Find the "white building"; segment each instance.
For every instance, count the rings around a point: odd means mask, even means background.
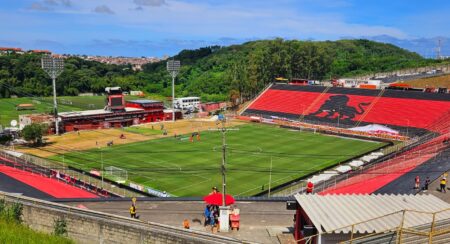
[[[181,98],[177,98],[175,99],[174,104],[175,108],[184,110],[193,109],[199,109],[200,103],[201,102],[199,97],[183,97]]]

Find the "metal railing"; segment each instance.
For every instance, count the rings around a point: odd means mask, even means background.
[[[103,181],[100,179],[96,178],[85,172],[72,169],[65,164],[60,162],[48,160],[31,155],[21,153],[20,157],[12,155],[15,152],[5,147],[0,148],[0,156],[7,159],[17,163],[14,167],[24,170],[33,170],[37,173],[42,174],[42,170],[37,169],[42,168],[46,169],[50,171],[54,171],[59,172],[65,175],[75,178],[80,181],[104,190],[118,196],[125,197],[139,197],[143,195],[120,186],[120,184],[112,184],[108,181]]]
[[[450,209],[445,209],[435,212],[430,212],[405,209],[360,222],[345,226],[332,230],[305,237],[297,241],[297,243],[311,243],[321,235],[340,233],[348,233],[346,240],[338,242],[343,244],[370,243],[418,243],[428,243],[439,242],[450,237]],[[384,223],[385,228],[376,230],[371,233],[363,232],[359,232],[359,226],[364,229],[366,226],[370,226],[373,221]],[[380,223],[376,223],[372,226],[379,226]]]

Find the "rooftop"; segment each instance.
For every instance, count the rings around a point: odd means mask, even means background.
[[[140,99],[136,100],[131,100],[126,102],[141,104],[157,103],[162,103],[161,101],[155,100],[143,99]]]
[[[354,226],[354,233],[379,233],[399,226],[403,214],[402,210],[410,210],[405,215],[404,228],[428,224],[432,222],[432,213],[448,209],[450,209],[450,204],[447,203],[432,195],[327,195],[323,196],[319,195],[303,195],[297,194],[295,197],[300,206],[305,212],[319,232],[348,233],[352,231],[352,224],[361,223]],[[450,211],[444,211],[436,215],[436,221],[442,220],[450,218]]]
[[[62,117],[68,117],[66,118],[74,117],[83,116],[100,115],[113,114],[113,112],[106,110],[102,109],[99,109],[95,110],[87,110],[83,111],[65,112],[59,113],[58,115]],[[126,112],[145,111],[142,109],[136,108],[132,108],[126,107],[125,110]]]

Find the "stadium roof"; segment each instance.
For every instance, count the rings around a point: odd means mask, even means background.
[[[73,117],[84,116],[99,115],[114,114],[113,112],[103,109],[98,109],[96,110],[90,110],[80,111],[66,112],[58,113],[59,116],[64,117]],[[141,111],[145,111],[142,109],[125,107],[125,112],[130,112]]]
[[[352,231],[351,224],[356,224],[354,227],[354,233],[377,233],[398,227],[400,225],[403,213],[402,210],[411,210],[406,212],[404,219],[404,226],[405,228],[432,223],[432,212],[436,212],[450,208],[449,204],[431,195],[324,195],[304,195],[297,194],[295,197],[300,206],[315,226],[319,233],[348,233]],[[450,211],[444,211],[436,215],[436,221],[450,219]]]
[[[155,100],[143,99],[139,99],[137,100],[133,100],[127,101],[127,102],[139,104],[143,104],[156,103],[161,103],[161,101]]]

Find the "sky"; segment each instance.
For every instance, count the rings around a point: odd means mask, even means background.
[[[20,47],[26,49],[48,49],[56,53],[122,56],[154,56],[173,55],[184,49],[192,49],[210,45],[226,45],[237,44],[252,40],[280,38],[306,40],[334,40],[346,38],[364,38],[393,43],[418,52],[425,56],[434,55],[437,39],[443,39],[443,50],[450,52],[450,24],[450,1],[445,0],[272,0],[99,0],[0,0],[0,47]]]

